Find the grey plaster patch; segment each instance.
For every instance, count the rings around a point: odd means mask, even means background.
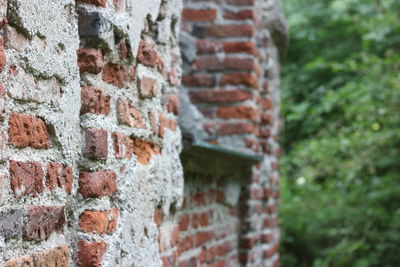
[[[180,127],[184,133],[189,133],[193,135],[196,140],[203,140],[207,135],[204,130],[202,124],[204,120],[203,116],[200,112],[195,105],[192,104],[187,91],[184,87],[179,92],[180,108],[181,106],[180,114],[178,119]]]
[[[5,240],[9,238],[21,237],[23,233],[23,227],[25,211],[21,209],[17,209],[7,208],[8,209],[0,210],[0,238],[4,238],[2,239]]]

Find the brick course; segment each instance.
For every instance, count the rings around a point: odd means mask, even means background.
[[[111,196],[117,189],[116,178],[116,174],[111,171],[104,171],[102,172],[81,172],[79,178],[79,191],[83,197],[92,197],[101,198],[105,196]]]
[[[50,148],[50,139],[48,131],[45,123],[42,119],[36,118],[30,115],[24,114],[13,113],[10,117],[9,122],[9,142],[17,147],[23,148],[28,146],[39,149],[46,148]]]
[[[29,195],[36,196],[43,191],[43,179],[44,175],[42,167],[39,162],[21,162],[12,160],[10,163],[11,187],[14,193],[19,196]]]

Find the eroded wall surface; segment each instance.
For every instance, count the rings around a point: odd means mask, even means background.
[[[169,210],[179,208],[183,191],[183,174],[179,158],[181,148],[180,133],[175,120],[178,110],[177,91],[180,81],[180,55],[177,46],[181,1],[141,0],[36,1],[9,0],[0,3],[2,21],[0,106],[1,112],[0,157],[0,264],[7,266],[161,266],[157,238],[158,232],[153,217],[155,208],[163,208],[168,215]]]

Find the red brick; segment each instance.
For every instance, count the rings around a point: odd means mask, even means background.
[[[116,159],[121,159],[125,158],[130,159],[132,155],[131,150],[131,142],[129,138],[125,135],[121,133],[115,132],[112,134],[113,142],[113,147]]]
[[[106,233],[112,234],[115,230],[119,215],[119,210],[115,208],[108,211],[87,211],[83,212],[80,216],[79,226],[81,230],[91,233],[95,232],[102,235]]]
[[[181,84],[181,75],[180,75],[175,67],[174,66],[168,74],[168,78],[167,76],[169,83],[173,86],[180,86]]]
[[[205,40],[199,39],[201,40],[197,40],[196,44],[197,48],[197,53],[200,54],[206,54],[215,53],[221,50],[220,43],[216,41],[212,40]]]
[[[254,238],[250,237],[241,237],[239,241],[239,244],[240,248],[249,249],[254,248],[252,247],[256,244],[256,240]]]
[[[193,91],[189,92],[191,99],[193,103],[202,103],[200,102],[212,103],[233,102],[244,101],[252,98],[252,93],[247,91],[239,90],[201,90],[197,91]]]
[[[279,158],[282,156],[282,152],[283,153],[281,148],[279,147],[275,147],[273,153],[274,156],[278,158]]]
[[[254,133],[256,132],[256,128],[253,124],[245,123],[206,123],[204,126],[206,131],[210,134],[224,135],[245,134],[249,134]]]
[[[168,94],[166,97],[166,104],[167,110],[169,113],[173,113],[174,115],[178,115],[179,113],[179,99],[178,95],[174,94]]]
[[[258,110],[250,106],[237,106],[233,107],[227,106],[220,106],[218,109],[218,117],[226,119],[234,118],[241,119],[245,119],[254,121],[258,121],[259,119],[259,115]]]
[[[79,192],[84,198],[90,197],[101,198],[105,196],[110,196],[117,190],[116,175],[113,171],[104,171],[102,172],[81,172],[78,183],[79,185]]]
[[[132,102],[124,98],[119,98],[117,104],[117,115],[119,123],[127,125],[131,127],[139,128],[144,129],[145,127],[141,114],[139,110],[133,106]]]
[[[159,227],[160,227],[162,223],[163,219],[163,212],[162,208],[156,208],[154,214],[154,221],[158,228]]]
[[[49,163],[47,166],[46,186],[51,190],[53,190],[57,187],[64,188],[64,189],[69,195],[72,192],[73,176],[72,168],[63,165],[58,163]]]
[[[9,142],[19,148],[23,148],[29,146],[38,149],[49,148],[51,144],[49,134],[45,123],[43,120],[26,114],[12,113],[9,119],[9,128],[8,132],[9,136]]]
[[[204,232],[200,232],[195,235],[195,247],[200,247],[204,245],[206,243],[212,240],[213,238],[213,233],[210,231],[206,231]]]
[[[232,57],[228,57],[224,59],[223,63],[224,69],[241,70],[257,71],[257,66],[254,61],[253,59],[247,58]]]
[[[212,75],[204,74],[193,74],[191,75],[184,75],[182,79],[184,85],[190,87],[200,87],[204,86],[205,87],[209,87],[214,85],[214,80]]]
[[[204,246],[203,249],[200,255],[199,256],[200,261],[203,262],[209,263],[214,261],[217,255],[217,249],[216,247],[212,247],[207,250]]]
[[[262,105],[264,110],[270,110],[272,107],[272,100],[269,98],[266,98],[262,99]]]
[[[257,54],[257,49],[255,43],[251,42],[227,42],[223,43],[223,48],[226,53],[243,53],[255,55]]]
[[[227,0],[227,4],[240,6],[247,5],[254,5],[254,1],[256,0]]]
[[[6,60],[4,48],[4,42],[3,38],[0,38],[0,72],[2,72],[6,63]]]
[[[221,204],[225,202],[225,193],[222,191],[216,191],[216,196],[215,200],[216,202]]]
[[[278,220],[276,218],[272,218],[268,217],[266,218],[265,218],[263,222],[263,226],[265,229],[272,228],[276,227],[278,224]]]
[[[27,223],[25,229],[25,236],[29,239],[38,240],[42,240],[46,239],[54,232],[60,232],[63,228],[66,221],[64,213],[64,207],[56,206],[31,206],[28,210],[28,214]]]
[[[263,191],[264,200],[268,200],[269,197],[271,197],[271,189],[269,188],[264,188]]]
[[[206,205],[207,203],[206,196],[205,192],[200,192],[193,194],[191,197],[191,201],[194,205],[199,206]]]
[[[272,115],[268,113],[264,113],[263,115],[262,113],[261,119],[262,123],[268,125],[272,125],[274,121],[274,119],[273,115]]]
[[[108,135],[107,130],[99,129],[95,129],[91,128],[86,130],[86,146],[83,154],[85,158],[101,159],[105,160],[108,156]]]
[[[267,154],[271,154],[271,145],[267,142],[269,141],[261,141],[260,143],[264,153]]]
[[[272,234],[262,234],[261,237],[261,241],[264,243],[271,243],[274,239]]]
[[[94,211],[85,211],[80,215],[79,226],[81,230],[92,233],[96,232],[101,235],[102,235],[106,232],[108,224],[108,212]]]
[[[178,266],[177,265],[177,261],[178,255],[176,254],[179,254],[175,251],[172,255],[167,256],[163,256],[161,259],[162,259],[162,267]]]
[[[197,262],[197,258],[196,257],[192,257],[188,259],[183,261],[180,261],[178,267],[196,267],[198,266]]]
[[[128,56],[128,54],[129,52],[127,43],[125,39],[123,39],[117,44],[118,54],[119,54],[119,58],[121,61],[125,60]]]
[[[77,244],[78,249],[77,254],[77,260],[78,264],[89,267],[94,267],[101,266],[103,258],[104,255],[107,249],[107,244],[104,242],[90,242],[82,240],[80,240]]]
[[[35,196],[39,193],[43,192],[43,186],[42,182],[44,174],[41,165],[37,162],[22,162],[10,160],[11,187],[14,193],[19,196],[30,195]]]
[[[157,64],[156,64],[158,72],[162,74],[164,78],[167,78],[167,72],[165,70],[165,65],[164,61],[160,58],[158,58]]]
[[[228,73],[222,75],[220,83],[221,86],[228,85],[244,85],[249,86],[254,88],[257,87],[258,83],[257,79],[254,74],[246,73]]]
[[[103,55],[102,51],[100,49],[90,48],[82,48],[77,50],[78,64],[81,73],[87,72],[96,74],[100,73],[104,66]]]
[[[167,250],[169,246],[168,242],[168,238],[167,231],[163,229],[159,229],[158,236],[157,235],[157,240],[159,247],[159,253],[160,251],[163,255],[163,252]]]
[[[260,137],[265,138],[270,138],[271,136],[271,130],[268,128],[262,128],[260,131]]]
[[[265,93],[269,93],[269,85],[268,81],[265,81],[263,84],[263,90]]]
[[[115,231],[117,227],[120,214],[120,212],[118,208],[112,208],[110,212],[109,213],[109,219],[107,229],[107,233],[111,233],[115,232]]]
[[[209,225],[209,212],[202,212],[204,213],[193,214],[192,217],[191,222],[192,220],[192,228],[194,228],[205,227]]]
[[[182,15],[182,19],[183,21],[202,22],[210,22],[215,20],[216,18],[217,10],[215,9],[183,9]]]
[[[254,256],[251,252],[243,252],[239,254],[239,262],[243,263],[250,262],[253,260]]]
[[[171,246],[175,246],[179,244],[180,237],[180,233],[179,226],[173,226],[175,227],[171,230],[170,243],[171,241]]]
[[[125,69],[122,65],[119,64],[109,63],[104,66],[104,67],[102,75],[102,79],[107,83],[111,84],[117,87],[121,88],[125,86],[126,82],[130,82],[134,80],[135,76],[135,69],[133,68],[129,69]]]
[[[225,38],[230,37],[252,37],[254,34],[254,27],[251,25],[235,24],[231,24],[229,25],[221,25],[201,26],[195,27],[194,34],[197,36],[202,38],[207,37]]]
[[[158,83],[156,79],[151,78],[147,77],[144,77],[139,80],[139,86],[138,84],[140,95],[141,97],[146,98],[151,98],[156,96],[157,95],[158,87]]]
[[[158,64],[159,60],[158,54],[154,48],[154,45],[150,44],[145,41],[142,40],[140,43],[137,57],[139,62],[147,66],[154,67]]]
[[[81,102],[82,100],[81,114],[90,113],[108,115],[108,114],[110,110],[110,96],[103,93],[102,89],[98,87],[90,86],[86,86],[81,88]]]
[[[35,267],[33,260],[33,259],[30,255],[26,255],[15,259],[12,259],[6,262],[4,266],[5,267]]]
[[[181,238],[179,243],[178,246],[178,250],[180,254],[193,248],[194,246],[194,236],[188,236],[184,238]]]
[[[279,247],[279,243],[277,244],[276,244],[269,248],[265,250],[264,250],[263,254],[263,258],[266,259],[268,259],[274,256],[278,251]]]
[[[133,154],[137,155],[138,162],[142,164],[148,164],[153,154],[159,154],[159,147],[154,144],[150,142],[146,141],[136,138],[132,138],[132,145],[131,150]]]
[[[254,19],[254,15],[253,10],[241,10],[236,12],[230,11],[225,11],[224,16],[225,19],[235,20],[239,20]]]
[[[9,75],[16,76],[19,74],[20,68],[13,64],[11,66],[10,64],[8,71]]]
[[[0,84],[0,120],[5,115],[6,107],[6,100],[7,96],[6,87],[5,89],[4,85]]]
[[[183,216],[182,214],[180,218],[179,219],[179,230],[181,231],[185,231],[189,229],[190,218],[189,215],[185,214]]]
[[[249,58],[229,57],[222,60],[214,56],[201,56],[194,61],[194,65],[197,70],[242,70],[257,71],[257,67],[254,63],[254,60]]]
[[[223,267],[227,266],[225,260],[220,260],[218,261],[213,263],[207,266],[212,267]]]
[[[60,267],[66,267],[70,266],[69,258],[70,258],[69,254],[69,250],[68,246],[61,246],[55,248],[34,253],[32,255],[35,266],[45,267],[49,266]]]
[[[88,4],[97,5],[95,6],[105,7],[106,5],[107,0],[79,0],[77,1],[83,2]]]
[[[222,70],[224,67],[221,60],[218,58],[214,56],[200,56],[202,57],[197,57],[193,64],[194,69],[199,70]]]
[[[226,241],[220,244],[216,247],[216,254],[219,256],[225,256],[231,252],[233,247],[231,241]]]
[[[254,188],[251,188],[250,192],[251,194],[251,198],[254,199],[262,199],[263,197],[263,192],[260,188],[256,187],[252,187]]]
[[[176,121],[169,119],[167,119],[161,112],[159,115],[159,123],[160,121],[159,128],[159,135],[162,139],[164,137],[165,133],[165,128],[169,129],[173,131],[176,131],[177,127],[178,127]]]

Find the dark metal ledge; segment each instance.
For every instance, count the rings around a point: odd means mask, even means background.
[[[263,155],[254,154],[242,152],[216,145],[200,140],[200,141],[194,139],[192,135],[188,134],[183,134],[183,146],[184,148],[182,154],[188,154],[202,156],[217,158],[221,160],[233,162],[238,163],[241,165],[251,165],[259,163],[263,160]]]
[[[200,173],[210,177],[241,181],[242,183],[246,182],[248,177],[251,177],[252,166],[262,161],[264,156],[241,152],[208,143],[204,141],[196,141],[191,134],[183,134],[183,150],[181,154],[181,159],[185,174],[185,178],[193,182],[193,178],[197,175],[190,175]],[[200,184],[205,183],[201,179]]]
[[[260,163],[263,159],[263,155],[256,155],[248,153],[240,152],[236,151],[232,149],[228,149],[220,146],[211,144],[203,141],[196,141],[188,148],[186,148],[190,153],[199,154],[207,156],[216,157],[234,162],[238,162],[242,164],[248,164],[250,165]]]

